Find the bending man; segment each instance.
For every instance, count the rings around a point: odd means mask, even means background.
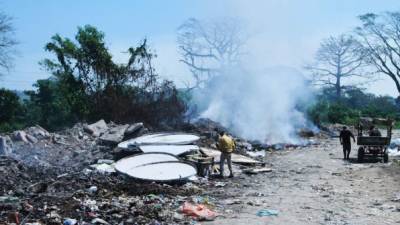
[[[225,160],[227,160],[228,166],[230,173],[229,178],[233,177],[232,164],[231,155],[235,148],[235,143],[232,138],[227,135],[226,135],[224,131],[220,131],[219,134],[218,142],[217,147],[221,152],[220,163],[220,176],[223,177],[224,171],[224,164]]]

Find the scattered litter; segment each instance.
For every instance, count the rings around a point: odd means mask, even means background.
[[[68,218],[64,220],[63,225],[76,225],[78,221],[76,219],[72,219]]]
[[[246,153],[252,157],[265,157],[266,155],[266,154],[265,150],[260,150],[262,151],[249,151]]]
[[[104,224],[109,225],[109,223],[108,222],[104,220],[99,218],[96,218],[92,220],[91,223],[94,224]]]
[[[217,187],[222,187],[226,186],[226,183],[222,182],[215,182],[214,186]]]
[[[238,199],[232,199],[234,200],[230,199],[226,199],[228,200],[225,200],[225,204],[228,205],[243,204],[243,201]]]
[[[398,149],[396,148],[400,147],[400,138],[395,138],[397,139],[392,139],[390,144],[389,147],[391,149]]]
[[[268,172],[272,172],[272,169],[270,168],[251,168],[242,170],[244,172],[242,173],[251,174],[255,174]]]
[[[95,194],[98,190],[97,186],[90,186],[92,187],[88,188],[88,192],[91,194]]]
[[[399,147],[394,147],[396,148],[389,148],[387,149],[389,156],[393,156],[392,157],[396,156],[400,156],[400,152],[398,148]]]
[[[391,200],[394,202],[400,202],[400,193],[396,193],[394,198]]]
[[[113,164],[109,165],[111,164],[102,163],[100,164],[96,164],[90,165],[91,168],[95,170],[95,171],[100,173],[103,174],[113,173],[116,172],[116,171]]]
[[[217,216],[218,214],[215,212],[207,208],[205,205],[201,204],[194,205],[187,202],[186,202],[181,206],[180,210],[184,215],[192,217],[197,220],[205,220],[209,221],[214,220]]]
[[[267,216],[278,216],[279,212],[278,210],[264,209],[260,210],[255,214],[260,217]]]

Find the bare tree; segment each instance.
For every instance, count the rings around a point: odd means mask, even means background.
[[[17,43],[14,36],[14,28],[12,22],[12,18],[1,12],[0,13],[0,67],[3,69],[8,70],[12,67],[12,63],[13,57],[15,53],[14,47]]]
[[[341,35],[337,37],[330,37],[327,39],[322,41],[315,57],[315,63],[306,67],[308,69],[312,72],[313,78],[313,82],[318,85],[333,87],[336,92],[336,97],[339,99],[342,95],[343,89],[347,87],[343,84],[350,81],[350,77],[354,85],[360,84],[354,81],[354,77],[365,77],[366,75],[362,70],[364,65],[363,60],[364,55],[362,52],[362,46],[356,39],[351,36],[345,35]]]
[[[359,17],[362,23],[362,26],[356,28],[356,33],[357,33],[366,55],[365,61],[370,65],[374,66],[379,73],[389,76],[394,82],[400,95],[400,12],[388,12],[381,15],[371,14],[373,13],[366,14]]]
[[[181,56],[181,61],[189,67],[195,81],[194,87],[198,88],[202,86],[213,77],[221,73],[221,72],[225,67],[234,65],[239,62],[245,40],[245,39],[241,32],[242,31],[238,21],[231,19],[227,19],[220,21],[205,22],[192,18],[184,22],[178,29],[178,36],[177,40]]]

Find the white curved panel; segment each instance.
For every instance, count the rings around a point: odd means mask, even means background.
[[[139,147],[141,151],[145,152],[143,153],[159,152],[163,152],[175,155],[177,156],[183,154],[187,152],[199,150],[200,148],[196,145],[144,145]]]
[[[123,148],[127,148],[131,145],[181,145],[190,144],[195,142],[199,140],[199,136],[191,134],[179,133],[157,133],[155,134],[151,134],[142,136],[122,142],[118,144],[118,147]]]

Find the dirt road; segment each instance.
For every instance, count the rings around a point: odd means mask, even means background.
[[[220,201],[223,216],[219,217],[214,221],[201,224],[245,224],[249,225],[264,224],[271,225],[275,224],[292,225],[310,224],[339,225],[369,225],[400,224],[400,166],[392,160],[388,164],[378,163],[367,163],[359,164],[355,162],[356,152],[354,145],[351,156],[353,160],[349,162],[342,159],[342,151],[337,139],[329,139],[319,146],[298,150],[282,151],[267,156],[266,163],[274,169],[272,173],[259,174],[251,176],[241,175],[231,180],[226,178],[227,185],[218,189],[211,194],[215,196],[224,196],[224,200]],[[279,216],[257,217],[256,212],[262,209],[271,209],[279,211]]]

